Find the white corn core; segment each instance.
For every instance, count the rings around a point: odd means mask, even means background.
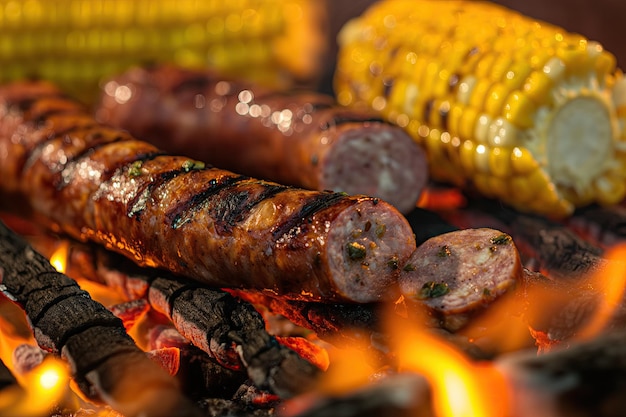
[[[595,178],[603,172],[610,157],[613,144],[613,126],[609,109],[604,101],[593,95],[583,95],[566,101],[553,112],[552,116],[548,121],[546,143],[546,152],[549,174],[556,184],[572,187],[579,190],[589,187]]]

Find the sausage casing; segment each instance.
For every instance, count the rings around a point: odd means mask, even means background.
[[[169,66],[135,68],[106,82],[96,112],[99,121],[126,129],[138,138],[144,139],[169,152],[190,156],[239,173],[314,190],[331,190],[379,197],[406,213],[414,208],[428,179],[428,166],[425,152],[403,129],[385,122],[371,111],[348,109],[336,104],[331,96],[309,91],[273,91],[238,80],[226,80],[215,73]]]
[[[395,207],[378,198],[300,189],[248,177],[214,167],[186,157],[169,155],[150,144],[136,139],[125,131],[98,124],[87,111],[47,83],[25,82],[0,86],[0,191],[7,196],[17,196],[21,199],[3,198],[5,204],[23,213],[28,207],[40,221],[80,239],[96,241],[133,259],[140,265],[163,268],[213,286],[258,289],[294,299],[335,300],[367,302],[396,298],[397,265],[405,261],[416,247],[410,225]]]

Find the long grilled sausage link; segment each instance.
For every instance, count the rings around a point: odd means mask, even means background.
[[[415,248],[415,239],[407,220],[391,205],[377,198],[300,189],[251,178],[206,165],[194,159],[166,154],[153,145],[135,139],[124,131],[97,124],[78,106],[46,83],[18,83],[0,87],[0,192],[21,196],[31,210],[49,226],[83,240],[96,241],[130,257],[141,265],[164,268],[214,286],[236,288],[255,288],[295,299],[337,300],[365,302],[396,298],[397,265],[405,261]]]
[[[428,178],[426,154],[403,129],[385,122],[372,112],[349,110],[336,104],[330,96],[308,91],[280,92],[272,91],[238,80],[227,81],[215,74],[204,71],[195,71],[168,66],[135,68],[106,83],[96,113],[98,120],[128,130],[136,137],[144,139],[167,151],[196,158],[221,167],[255,177],[315,190],[331,190],[377,197],[393,204],[404,214],[414,209]]]

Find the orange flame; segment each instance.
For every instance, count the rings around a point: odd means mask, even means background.
[[[50,415],[54,406],[59,404],[68,392],[69,388],[69,371],[66,364],[62,360],[49,356],[37,367],[25,375],[17,377],[23,390],[17,386],[6,389],[0,392],[0,415],[10,417],[36,417]]]
[[[68,241],[62,241],[58,246],[50,258],[50,264],[58,271],[62,273],[66,272],[69,250],[69,245]]]
[[[589,284],[591,290],[596,289],[600,292],[602,299],[592,316],[578,332],[576,338],[582,340],[591,339],[602,331],[611,319],[623,298],[624,293],[626,286],[626,252],[626,244],[621,244],[607,250],[605,257],[606,263],[605,267],[594,273],[591,278]]]
[[[424,376],[430,383],[433,393],[433,404],[435,415],[439,417],[506,417],[509,404],[509,394],[504,376],[489,363],[473,361],[457,348],[427,330],[411,324],[395,316],[389,323],[392,339],[392,348],[396,353],[400,370],[417,372]]]

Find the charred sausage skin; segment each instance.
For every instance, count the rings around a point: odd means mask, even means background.
[[[136,139],[124,131],[98,124],[84,109],[47,83],[23,82],[0,87],[0,188],[6,196],[16,195],[22,198],[40,221],[80,239],[99,242],[135,260],[140,265],[164,268],[216,287],[260,289],[292,299],[364,302],[394,299],[397,295],[398,263],[404,262],[415,248],[414,236],[406,219],[391,205],[377,198],[301,189],[255,179],[207,165],[190,158],[166,154],[153,145]]]
[[[401,127],[391,125],[369,111],[351,110],[338,106],[330,96],[308,91],[277,92],[237,80],[227,80],[211,72],[166,66],[135,68],[107,82],[96,110],[97,120],[128,130],[136,137],[146,140],[167,151],[196,158],[223,168],[255,177],[315,190],[331,190],[378,197],[394,205],[402,212],[407,213],[415,207],[428,178],[426,154]]]

